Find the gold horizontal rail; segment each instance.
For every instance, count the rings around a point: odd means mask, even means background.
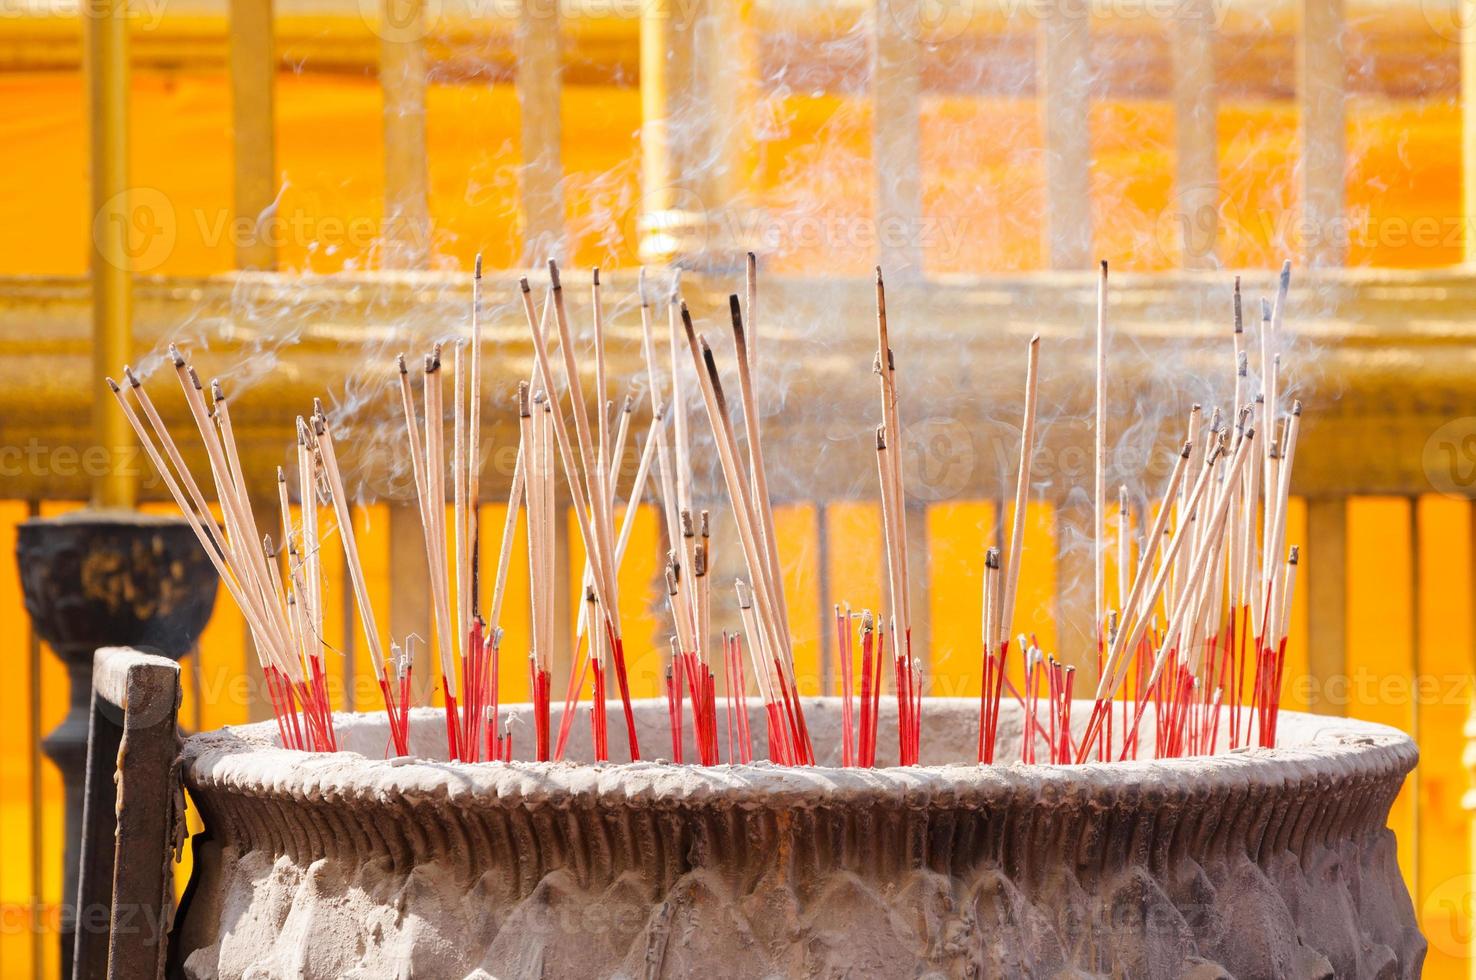
[[[1350,4],[1347,16],[1350,25],[1348,87],[1354,92],[1403,96],[1459,93],[1460,51],[1427,21],[1416,3],[1374,10]],[[975,94],[1028,93],[1038,19],[1028,13],[1051,5],[1019,4],[1014,19],[988,9],[962,24],[943,23],[924,36],[928,52],[921,71],[922,88]],[[1225,98],[1290,98],[1295,87],[1296,19],[1275,11],[1219,5],[1212,53]],[[864,28],[853,10],[826,14],[808,6],[782,11],[764,6],[754,16],[764,66],[786,65],[786,78],[798,73],[830,91],[861,91],[867,83],[864,60],[850,57],[843,39]],[[1174,69],[1174,43],[1165,21],[1146,15],[1093,19],[1094,84],[1098,91],[1127,96],[1170,96]],[[425,36],[427,59],[440,82],[504,82],[516,77],[516,2],[494,6],[509,16],[468,17],[443,4]],[[380,37],[355,5],[330,14],[278,13],[273,22],[278,64],[285,70],[364,74],[378,67]],[[159,0],[139,0],[131,38],[135,67],[142,71],[169,70],[224,71],[229,61],[227,17],[177,9]],[[566,84],[636,85],[640,74],[639,23],[636,18],[583,16],[576,10],[561,20],[563,74]],[[75,16],[0,16],[0,70],[79,70],[82,54]]]
[[[355,406],[356,468],[369,494],[394,498],[405,489],[397,463],[399,422],[389,386],[392,355],[421,348],[467,324],[470,276],[408,272],[308,278],[264,273],[138,281],[134,345],[144,369],[156,368],[170,339],[191,347],[204,376],[216,371],[239,393],[233,410],[249,476],[266,492],[292,435],[292,419],[318,396]],[[1442,426],[1468,424],[1476,435],[1476,329],[1466,313],[1476,302],[1476,273],[1338,270],[1298,277],[1288,318],[1294,392],[1308,404],[1294,491],[1310,497],[1427,492],[1434,488],[1421,451]],[[1090,449],[1087,419],[1092,277],[1068,272],[896,285],[889,299],[911,420],[963,460],[937,491],[959,497],[992,498],[998,491],[1012,451],[1024,343],[1033,332],[1043,336],[1042,402],[1062,424],[1046,426],[1043,449],[1058,466],[1051,493],[1072,490],[1071,460]],[[874,407],[869,372],[874,348],[872,290],[866,280],[816,280],[768,277],[759,332],[773,374],[759,391],[766,404],[786,407],[768,423],[775,460],[794,464],[773,489],[786,500],[844,498],[869,482],[855,479]],[[0,279],[0,471],[13,495],[43,499],[83,496],[90,436],[83,420],[93,394],[86,280],[59,278]],[[1155,387],[1166,359],[1207,378],[1223,376],[1230,362],[1228,273],[1182,273],[1115,276],[1112,294],[1120,387],[1112,397],[1125,422],[1161,421],[1160,446],[1177,439],[1181,408]],[[532,362],[511,271],[487,272],[488,446],[516,445],[508,397]],[[607,276],[612,375],[623,383],[641,376],[633,275]],[[711,334],[721,361],[727,342],[720,315],[733,281],[692,277],[683,286],[699,325]],[[493,488],[509,478],[511,458],[490,449],[485,478]],[[187,426],[184,408],[162,376],[156,383],[165,414]],[[1268,274],[1251,272],[1244,281],[1251,298],[1274,288]],[[584,324],[583,289],[570,289],[571,317]],[[145,498],[163,494],[140,461]],[[823,447],[831,464],[799,466]]]

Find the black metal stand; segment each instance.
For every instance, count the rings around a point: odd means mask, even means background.
[[[75,912],[94,654],[100,646],[128,646],[176,660],[192,648],[208,620],[218,584],[216,573],[184,520],[125,512],[84,511],[54,519],[29,520],[18,528],[17,556],[26,608],[35,629],[67,667],[70,684],[69,714],[42,742],[43,750],[61,772],[65,789],[66,825],[61,933],[62,977],[71,977],[76,917]]]

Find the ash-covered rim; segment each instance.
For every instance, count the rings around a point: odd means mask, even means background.
[[[274,721],[197,734],[185,741],[182,757],[184,777],[191,790],[322,801],[388,804],[452,803],[530,807],[650,806],[807,807],[886,802],[911,808],[990,805],[1028,797],[1041,806],[1087,797],[1107,807],[1117,801],[1201,797],[1259,789],[1274,791],[1359,780],[1402,780],[1418,760],[1417,748],[1406,734],[1391,727],[1359,720],[1286,712],[1280,716],[1282,746],[1274,749],[1244,749],[1212,756],[1062,766],[966,763],[872,769],[774,766],[766,762],[708,767],[652,761],[633,763],[460,763],[421,758],[372,759],[355,752],[309,753],[281,748]],[[335,715],[341,735],[385,730],[383,714]],[[959,714],[978,711],[974,699],[929,699],[925,711]],[[418,709],[411,725],[428,733],[443,722],[439,709]],[[665,713],[665,701],[652,700],[650,708]],[[819,707],[831,699],[805,699]]]

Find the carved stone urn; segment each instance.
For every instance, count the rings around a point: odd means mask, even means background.
[[[35,629],[67,667],[70,686],[69,711],[61,724],[42,740],[42,749],[59,768],[64,782],[66,826],[61,937],[62,976],[71,977],[78,867],[94,651],[103,646],[128,646],[176,660],[193,647],[211,614],[217,586],[217,575],[189,525],[181,519],[123,511],[83,510],[53,519],[33,519],[19,525],[16,553],[26,608]]]
[[[184,745],[183,776],[207,826],[176,937],[175,962],[192,978],[948,976],[1195,978],[1415,978],[1426,950],[1397,863],[1386,815],[1418,753],[1406,735],[1378,724],[1289,713],[1281,717],[1281,746],[1202,758],[1074,766],[958,764],[975,751],[976,701],[940,698],[925,703],[922,766],[871,770],[726,766],[451,763],[436,760],[442,717],[426,710],[412,718],[412,759],[386,760],[383,716],[339,716],[342,754],[309,754],[281,749],[272,722],[196,735]],[[839,710],[834,698],[805,702],[816,747],[835,745]],[[638,704],[641,744],[662,744],[665,701]],[[1001,751],[1018,759],[1020,715],[1002,718]],[[760,705],[748,707],[755,736],[765,727]]]

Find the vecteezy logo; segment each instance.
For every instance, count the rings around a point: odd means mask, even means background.
[[[934,44],[956,38],[968,28],[974,11],[974,4],[965,0],[918,0],[914,3],[901,0],[881,0],[887,12],[901,33],[907,38]]]
[[[177,221],[174,207],[167,196],[155,188],[141,187],[122,191],[107,200],[95,215],[93,225],[93,242],[98,254],[133,273],[145,273],[155,270],[171,256],[177,241]],[[115,242],[120,243],[120,253],[114,259],[112,247]]]
[[[1469,43],[1472,39],[1470,35],[1471,21],[1471,8],[1467,0],[1420,0],[1419,8],[1428,26],[1439,36],[1447,41],[1455,43]]]
[[[1230,242],[1240,234],[1240,215],[1233,202],[1222,199],[1219,186],[1214,181],[1182,188],[1176,192],[1159,213],[1155,226],[1155,243],[1161,257],[1172,265],[1193,265],[1216,264],[1216,254],[1232,254]]]
[[[439,21],[442,13],[442,0],[359,0],[358,4],[361,18],[371,31],[383,40],[393,43],[415,43],[421,41],[429,35]]]
[[[905,426],[902,433],[907,494],[915,499],[934,502],[956,498],[964,492],[973,476],[977,457],[973,436],[965,425],[956,419],[945,417],[929,417]]]
[[[1476,417],[1462,417],[1445,423],[1433,432],[1425,444],[1422,459],[1425,475],[1433,489],[1442,494],[1462,499],[1469,499],[1476,495]]]
[[[1476,876],[1464,874],[1442,880],[1429,890],[1422,904],[1420,923],[1431,948],[1452,957],[1465,958],[1470,955],[1470,945],[1472,937],[1473,891],[1476,887]]]

